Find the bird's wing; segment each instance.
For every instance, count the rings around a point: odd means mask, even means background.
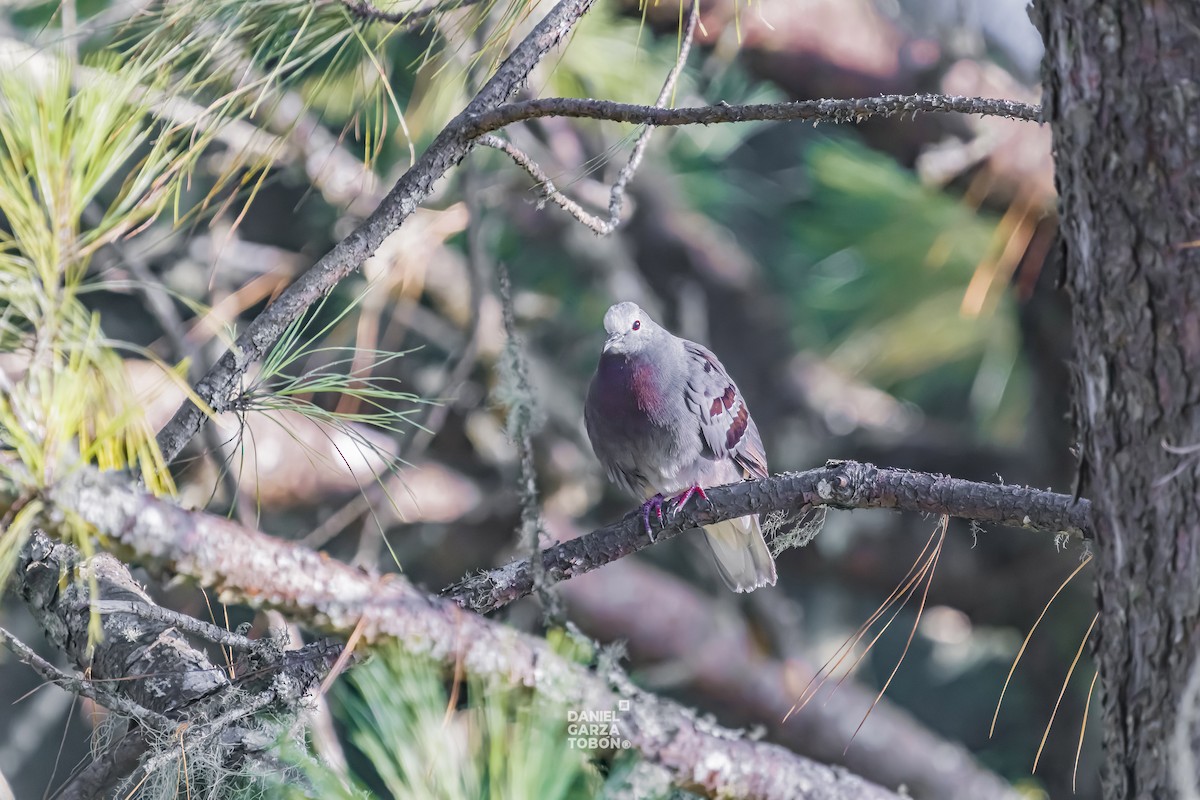
[[[742,395],[715,355],[705,347],[692,342],[685,342],[685,356],[687,360],[685,398],[688,410],[698,418],[703,442],[709,456],[716,459],[729,458],[736,463],[746,478],[766,478],[769,474],[762,440]]]

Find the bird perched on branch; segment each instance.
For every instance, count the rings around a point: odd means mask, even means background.
[[[703,487],[769,476],[762,440],[742,395],[716,356],[702,345],[677,337],[657,324],[632,301],[611,306],[603,321],[608,334],[585,404],[585,423],[594,451],[610,477],[618,485],[645,501],[640,512],[647,534],[653,537],[649,516],[653,513],[662,521],[664,504],[677,511],[695,494],[707,500]],[[757,514],[704,526],[705,537],[712,550],[722,579],[733,591],[746,592],[776,582],[775,565],[763,537]]]

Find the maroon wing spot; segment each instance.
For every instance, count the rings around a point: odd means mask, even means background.
[[[727,388],[723,394],[714,399],[711,405],[709,413],[710,417],[714,418],[721,414],[726,410],[730,410],[737,401],[737,396],[734,388],[732,385]]]
[[[727,434],[726,449],[732,451],[745,434],[748,426],[749,417],[747,408],[745,404],[741,404],[735,417],[730,424]]]

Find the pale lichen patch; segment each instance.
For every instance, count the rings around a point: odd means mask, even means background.
[[[817,494],[823,501],[829,501],[833,499],[834,493],[832,482],[827,479],[822,479],[818,481],[816,488]]]

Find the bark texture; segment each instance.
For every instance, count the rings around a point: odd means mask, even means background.
[[[109,745],[98,750],[93,761],[73,774],[55,796],[64,800],[104,797],[142,760],[141,769],[150,772],[154,763],[164,764],[163,741],[167,739],[165,769],[186,769],[186,754],[179,764],[173,760],[185,749],[209,748],[232,771],[250,758],[259,759],[291,723],[302,699],[322,681],[342,651],[342,645],[318,640],[298,650],[282,651],[280,642],[270,639],[251,641],[232,633],[221,641],[245,650],[233,667],[236,683],[183,635],[190,627],[210,627],[157,606],[116,557],[102,551],[86,561],[77,550],[36,530],[22,552],[18,566],[18,592],[52,643],[71,658],[87,680],[140,709],[139,721]],[[99,613],[103,636],[89,644],[89,623],[93,612]],[[251,718],[258,711],[274,712],[262,726]],[[126,710],[100,697],[100,701],[122,714]]]
[[[861,462],[829,461],[824,468],[776,475],[768,478],[708,489],[710,503],[694,503],[666,518],[654,541],[664,540],[711,523],[748,514],[781,510],[796,513],[818,506],[846,509],[881,508],[941,514],[982,522],[1082,536],[1088,531],[1090,508],[1088,500],[1014,485],[978,483],[939,475],[878,467]],[[636,510],[617,523],[542,550],[542,574],[556,582],[579,576],[651,545]],[[441,594],[478,613],[489,613],[530,593],[534,588],[536,571],[530,558],[467,577],[446,588]]]
[[[169,624],[146,619],[134,613],[112,613],[101,616],[104,646],[89,645],[88,635],[92,594],[90,581],[95,580],[96,598],[101,601],[128,601],[149,606],[153,602],[122,563],[108,553],[100,553],[82,565],[74,549],[38,533],[32,536],[19,561],[21,596],[53,644],[69,656],[92,680],[115,681],[116,690],[142,707],[171,718],[183,718],[183,709],[205,698],[226,691],[231,684],[226,674]],[[70,570],[81,569],[80,579],[71,579]]]
[[[1074,343],[1077,365],[1073,408],[1082,458],[1082,490],[1092,498],[1100,617],[1096,647],[1103,697],[1105,755],[1102,776],[1106,798],[1174,797],[1172,736],[1200,637],[1200,499],[1197,467],[1200,459],[1200,317],[1200,99],[1200,3],[1124,0],[1100,4],[1085,0],[1041,0],[1034,15],[1045,37],[1046,114],[1052,124],[1066,257],[1066,281],[1074,306]]]

